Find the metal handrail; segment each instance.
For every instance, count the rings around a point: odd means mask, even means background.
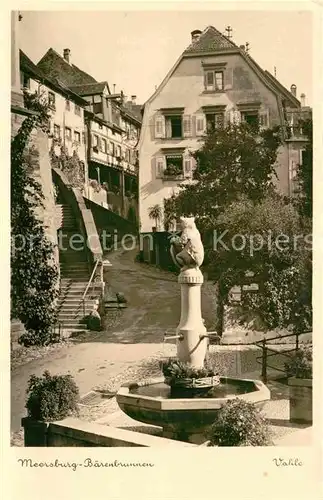
[[[300,333],[294,333],[282,336],[277,336],[273,338],[269,339],[263,339],[259,341],[254,342],[251,344],[262,348],[262,355],[256,358],[257,362],[262,364],[262,372],[261,374],[263,382],[267,383],[267,368],[271,368],[277,371],[284,372],[285,370],[267,364],[267,358],[276,355],[282,355],[287,357],[287,358],[292,356],[288,353],[299,351],[299,336],[307,333],[311,333],[311,330]],[[295,348],[289,349],[282,352],[267,345],[277,345],[275,344],[270,344],[270,341],[295,336],[296,338],[296,343]],[[271,351],[270,355],[267,351]]]
[[[85,315],[85,298],[88,292],[88,290],[91,284],[95,274],[98,264],[102,262],[102,259],[97,259],[94,266],[92,273],[86,288],[82,297],[83,309],[84,317]]]

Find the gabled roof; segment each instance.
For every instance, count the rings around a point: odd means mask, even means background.
[[[84,84],[72,86],[70,87],[72,91],[78,94],[78,95],[85,96],[97,94],[101,94],[104,90],[106,88],[110,89],[107,82],[97,82],[99,83],[94,83]]]
[[[213,52],[219,50],[233,49],[238,48],[229,38],[222,34],[215,28],[212,26],[208,26],[202,33],[199,38],[199,39],[191,43],[191,44],[184,52],[184,54],[191,54],[205,52]]]
[[[93,83],[97,83],[95,79],[87,73],[83,71],[73,64],[69,64],[65,59],[54,50],[50,48],[37,64],[37,67],[50,78],[57,78],[65,84],[65,85],[70,86]]]
[[[264,71],[266,77],[270,79],[274,86],[276,86],[279,91],[283,94],[290,100],[292,100],[295,104],[299,105],[300,103],[298,99],[276,79],[276,77],[272,75],[269,71],[265,70]]]
[[[143,106],[139,104],[134,104],[131,102],[126,102],[124,106],[124,109],[125,111],[128,115],[129,116],[138,122],[142,123],[142,110]]]
[[[21,50],[19,50],[19,56],[20,68],[22,71],[39,78],[39,79],[43,79],[46,78],[41,69],[37,67],[25,53]]]
[[[51,78],[44,74],[42,70],[38,66],[34,64],[28,56],[21,50],[19,51],[20,65],[20,69],[25,73],[31,77],[44,83],[48,87],[72,99],[82,105],[88,104],[85,100],[77,94],[72,91],[57,78]]]
[[[184,57],[187,58],[205,54],[211,55],[214,53],[233,52],[241,55],[246,62],[268,88],[270,88],[276,95],[283,96],[288,99],[290,103],[296,107],[300,107],[300,103],[294,95],[288,90],[274,77],[267,71],[263,70],[250,55],[246,53],[244,49],[240,48],[227,37],[219,32],[217,29],[212,26],[208,26],[201,34],[198,40],[192,42],[186,50],[182,54],[152,96],[148,99],[147,103],[151,101],[160,91],[164,86],[177,68]]]

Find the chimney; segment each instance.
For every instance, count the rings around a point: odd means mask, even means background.
[[[136,95],[132,95],[131,98],[132,104],[136,105],[134,104],[136,104],[136,100],[137,96]]]
[[[306,106],[305,101],[306,96],[303,92],[300,96],[301,103],[301,107],[305,107]]]
[[[191,32],[191,35],[192,43],[198,41],[200,37],[202,32],[199,30],[195,30]]]
[[[294,97],[298,96],[297,95],[297,88],[295,84],[292,84],[290,88],[290,90]]]
[[[64,48],[63,55],[64,59],[69,63],[70,63],[70,49],[66,48],[65,50]]]

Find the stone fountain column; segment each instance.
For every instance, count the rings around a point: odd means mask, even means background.
[[[181,337],[177,341],[177,356],[180,361],[188,363],[193,367],[198,368],[203,367],[207,349],[207,337],[203,337],[206,333],[206,329],[203,322],[201,311],[201,288],[203,281],[203,276],[199,268],[190,268],[180,272],[178,279],[181,287],[181,313],[180,322],[175,333]]]

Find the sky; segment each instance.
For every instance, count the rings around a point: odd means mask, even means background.
[[[276,66],[276,77],[284,86],[290,89],[291,84],[296,84],[298,98],[302,92],[306,94],[306,104],[311,106],[313,101],[312,76],[312,22],[311,13],[307,11],[205,11],[107,11],[22,11],[23,18],[19,25],[20,47],[36,64],[50,47],[62,55],[64,48],[70,48],[72,63],[90,74],[98,81],[107,80],[113,93],[113,83],[117,93],[122,89],[126,96],[137,95],[137,103],[143,104],[154,92],[155,86],[159,85],[181,54],[190,43],[191,37],[190,33],[195,29],[203,30],[211,24],[222,33],[229,24],[232,28],[232,40],[238,45],[250,43],[250,54],[262,68],[273,73]]]

